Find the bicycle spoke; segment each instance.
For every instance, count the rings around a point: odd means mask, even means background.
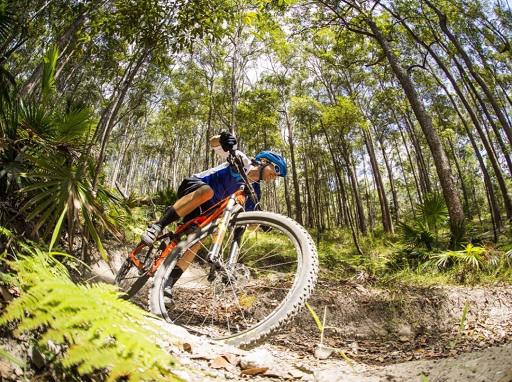
[[[268,269],[268,268],[281,266],[284,265],[295,264],[298,262],[295,260],[291,261],[290,261],[277,264],[273,264],[265,266],[262,266],[256,269]]]
[[[224,337],[248,330],[267,316],[280,305],[292,286],[298,263],[296,256],[298,245],[288,234],[273,226],[273,232],[269,234],[262,232],[260,236],[257,231],[261,224],[235,224],[228,232],[223,240],[218,258],[221,268],[212,270],[212,265],[203,252],[209,252],[216,238],[214,233],[190,243],[184,250],[184,256],[189,255],[192,263],[173,288],[173,306],[168,313],[174,323],[184,326],[191,331],[216,337]],[[230,269],[221,267],[227,265],[233,245],[238,245],[235,262],[230,262]],[[212,271],[215,272],[213,280],[208,281]]]
[[[270,258],[275,257],[280,255],[278,254],[274,254],[280,249],[276,247],[275,249],[271,251],[265,256],[257,259],[254,263],[269,259]],[[246,256],[242,256],[240,259],[241,260]],[[245,255],[245,253],[243,254]]]

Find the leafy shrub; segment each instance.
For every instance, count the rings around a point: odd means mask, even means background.
[[[11,322],[16,323],[17,332],[34,332],[39,336],[38,345],[45,348],[50,340],[55,344],[63,346],[63,353],[55,360],[72,375],[77,372],[82,376],[101,371],[108,376],[107,381],[113,381],[121,378],[131,381],[147,380],[156,381],[167,381],[178,380],[171,372],[173,360],[154,340],[162,335],[144,311],[127,301],[119,299],[119,293],[114,286],[102,284],[88,285],[78,285],[71,282],[65,266],[54,257],[66,255],[53,253],[47,254],[38,249],[24,245],[24,253],[18,261],[9,263],[12,269],[17,272],[16,279],[22,292],[20,297],[9,304],[0,319],[0,324]],[[14,281],[11,276],[7,281]]]
[[[423,245],[431,252],[438,241],[438,230],[447,222],[448,216],[448,211],[444,200],[440,194],[436,193],[426,195],[422,204],[418,204],[417,208],[421,214],[409,224],[401,222],[397,225],[400,228],[403,240],[415,247]]]
[[[155,200],[155,204],[166,206],[172,205],[177,199],[177,194],[175,190],[171,188],[167,188],[163,190],[160,190],[157,192],[157,196]]]
[[[54,77],[59,53],[56,47],[50,47],[43,61],[43,75],[39,91],[35,91],[31,97],[20,98],[14,91],[7,94],[9,102],[0,101],[0,159],[2,166],[0,173],[0,195],[5,202],[0,211],[0,224],[7,222],[12,225],[12,219],[20,214],[24,223],[22,228],[17,230],[26,229],[26,221],[30,222],[30,237],[35,238],[52,236],[50,247],[56,242],[62,231],[67,233],[68,246],[72,251],[74,244],[74,236],[78,233],[82,238],[83,249],[87,251],[87,244],[89,237],[95,242],[101,254],[106,258],[106,253],[101,242],[102,233],[107,232],[117,237],[118,233],[114,223],[105,212],[115,200],[107,190],[93,186],[96,170],[90,151],[93,129],[98,124],[89,108],[77,108],[71,103],[63,102],[64,98],[57,94]]]
[[[391,257],[387,264],[387,271],[398,271],[406,269],[414,270],[421,266],[424,263],[429,260],[428,255],[423,251],[415,249],[408,248],[395,252]]]
[[[447,268],[455,264],[461,264],[470,269],[479,270],[483,268],[486,262],[485,254],[486,256],[487,251],[484,247],[473,246],[473,244],[468,244],[464,250],[454,251],[445,251],[441,253],[433,255],[432,258],[438,268]]]

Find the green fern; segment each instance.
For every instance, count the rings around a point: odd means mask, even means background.
[[[27,201],[23,206],[21,210],[28,213],[27,219],[36,221],[35,227],[36,231],[43,227],[47,227],[44,233],[47,237],[55,226],[52,244],[56,239],[60,230],[61,219],[67,213],[68,229],[69,235],[73,234],[72,229],[75,224],[90,234],[104,258],[107,257],[103,247],[97,227],[103,228],[114,235],[119,235],[113,221],[109,220],[104,210],[109,196],[100,191],[98,197],[94,196],[91,183],[92,175],[86,163],[66,164],[62,157],[52,158],[40,157],[25,155],[26,160],[34,166],[30,174],[20,174],[31,181],[30,185],[23,188],[19,191],[29,196]]]
[[[170,372],[175,363],[170,356],[154,342],[161,335],[146,312],[127,301],[119,299],[119,293],[116,287],[104,284],[78,285],[71,281],[64,265],[55,259],[53,254],[48,255],[38,249],[24,246],[31,253],[22,255],[19,261],[8,263],[17,273],[17,279],[22,293],[20,297],[9,304],[0,319],[0,326],[10,322],[17,323],[16,333],[36,331],[40,334],[39,345],[44,347],[50,340],[57,344],[64,345],[64,352],[57,360],[66,368],[75,368],[80,375],[86,375],[99,371],[105,371],[108,375],[107,381],[114,381],[121,377],[125,378],[129,381],[164,381],[180,380]]]
[[[47,100],[56,90],[56,85],[55,76],[56,66],[59,55],[58,47],[56,45],[52,45],[48,50],[44,58],[43,65],[43,71],[41,84],[42,88],[42,95],[44,100]]]
[[[12,237],[12,232],[8,229],[2,226],[0,226],[0,235],[5,236],[3,237],[8,238]]]
[[[443,197],[438,193],[431,193],[426,195],[422,204],[417,206],[422,216],[427,229],[433,230],[436,232],[440,225],[444,224],[448,218],[448,210]]]

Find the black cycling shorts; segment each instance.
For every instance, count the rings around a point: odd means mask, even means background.
[[[193,192],[202,186],[207,184],[200,179],[192,176],[193,177],[188,177],[183,180],[179,187],[177,191],[177,197],[180,198],[188,194]]]

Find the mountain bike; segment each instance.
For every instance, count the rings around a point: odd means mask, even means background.
[[[243,163],[235,153],[231,152],[227,160],[241,175],[243,183],[239,190],[216,204],[199,216],[177,227],[176,231],[159,236],[152,247],[141,243],[129,254],[116,277],[116,282],[129,298],[134,296],[150,277],[154,277],[148,298],[151,312],[196,334],[203,335],[237,345],[250,345],[269,335],[284,325],[303,308],[316,283],[318,270],[318,260],[315,244],[308,232],[294,220],[280,214],[258,210],[249,212],[244,211],[245,200],[250,197],[257,203],[254,190],[243,169]],[[172,286],[170,276],[179,259],[185,259],[189,266],[176,283]]]

